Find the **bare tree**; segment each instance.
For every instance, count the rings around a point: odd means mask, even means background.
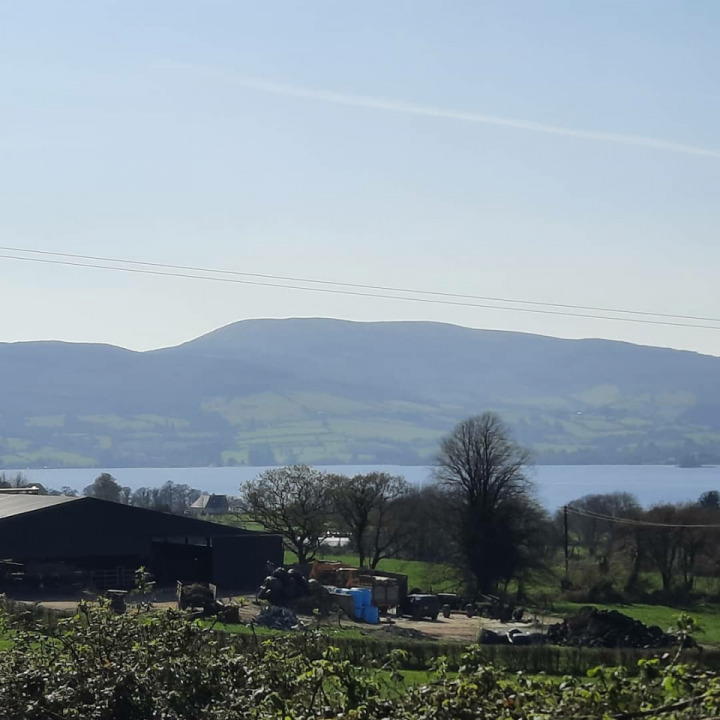
[[[468,575],[480,592],[491,592],[496,589],[498,581],[518,572],[533,552],[533,528],[537,524],[524,522],[523,516],[537,505],[532,500],[533,484],[527,474],[530,454],[512,439],[508,428],[496,413],[487,412],[460,422],[449,436],[444,439],[437,457],[436,478],[448,497],[453,510],[453,528],[457,547]]]
[[[409,536],[413,520],[410,507],[405,501],[407,497],[408,488],[404,478],[398,478],[403,481],[395,486],[394,491],[376,508],[371,534],[369,566],[375,570],[382,559],[396,555],[401,551]]]
[[[654,506],[643,515],[643,522],[655,524],[642,526],[641,530],[645,536],[648,557],[655,570],[660,574],[664,592],[671,591],[679,553],[682,543],[682,528],[677,527],[678,523],[678,510],[676,506],[669,504]]]
[[[21,472],[17,472],[11,475],[9,475],[4,472],[0,472],[0,488],[10,489],[35,488],[40,495],[47,495],[48,491],[46,487],[38,482],[32,482]]]
[[[588,513],[584,515],[572,515],[571,528],[577,535],[580,546],[586,550],[591,557],[598,556],[601,562],[609,562],[621,533],[621,526],[613,520],[607,518],[636,518],[642,510],[635,496],[629,493],[619,492],[586,495],[570,503],[573,508]]]
[[[22,472],[17,472],[11,475],[4,472],[0,472],[0,488],[23,488],[27,487],[31,484]]]
[[[397,541],[402,531],[402,523],[397,513],[393,513],[393,509],[397,509],[397,501],[408,493],[409,486],[403,477],[380,472],[349,476],[335,475],[330,477],[330,490],[333,506],[345,530],[349,533],[359,557],[359,565],[363,568],[368,560],[370,567],[375,568],[379,562]]]
[[[667,505],[654,506],[643,516],[648,525],[644,527],[648,549],[648,556],[655,569],[660,573],[664,591],[668,592],[675,589],[687,593],[693,589],[698,568],[706,553],[717,545],[717,531],[711,526],[715,521],[715,511],[695,505]],[[676,577],[679,584],[673,584]]]
[[[461,495],[468,503],[478,510],[491,512],[509,500],[526,497],[533,490],[533,484],[526,474],[531,461],[530,453],[513,440],[507,427],[497,413],[487,412],[470,418],[459,423],[450,435],[442,440],[440,451],[436,459],[436,478],[447,490]]]
[[[202,492],[185,484],[179,484],[172,481],[166,481],[162,486],[153,488],[141,487],[132,492],[129,503],[136,506],[176,514],[184,514],[194,501],[200,497]]]
[[[239,502],[241,508],[252,520],[261,524],[269,531],[282,535],[287,548],[296,553],[299,564],[313,559],[325,536],[327,523],[332,509],[328,478],[326,474],[308,466],[296,465],[288,467],[265,470],[256,478],[241,484]]]

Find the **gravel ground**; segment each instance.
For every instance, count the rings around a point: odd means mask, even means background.
[[[548,625],[560,622],[560,618],[547,615],[528,617],[532,622],[516,623],[505,623],[484,618],[469,618],[463,613],[453,613],[450,618],[439,617],[436,621],[425,620],[415,621],[408,618],[400,618],[390,615],[383,619],[379,625],[374,626],[355,623],[345,618],[341,619],[342,626],[360,628],[369,633],[388,632],[388,627],[397,628],[400,634],[403,629],[418,631],[431,638],[441,640],[471,643],[475,641],[483,628],[503,633],[515,628],[530,632],[538,632],[547,630]],[[72,610],[77,607],[78,599],[50,599],[39,602],[41,606],[63,611]],[[153,602],[154,607],[176,607],[174,593],[168,592],[154,595]],[[259,613],[260,608],[249,602],[240,609],[241,621],[248,622]],[[315,618],[299,616],[310,624],[315,622]],[[337,626],[337,618],[328,620],[329,625]],[[128,604],[132,603],[135,598],[129,597]]]

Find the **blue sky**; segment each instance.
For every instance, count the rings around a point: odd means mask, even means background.
[[[324,2],[38,1],[0,5],[0,245],[46,250],[518,299],[719,317],[720,211],[720,4],[713,2],[616,1]],[[417,319],[572,337],[606,337],[720,354],[720,330],[681,328],[293,291],[0,260],[1,341],[44,339],[108,342],[141,349],[177,343],[232,321],[252,317],[327,316],[361,320]],[[568,129],[580,135],[508,126],[501,119]],[[698,149],[699,153],[644,144],[648,139]]]

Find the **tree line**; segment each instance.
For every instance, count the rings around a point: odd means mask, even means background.
[[[268,470],[241,486],[239,502],[247,517],[284,537],[286,546],[302,564],[314,558],[331,530],[348,535],[360,565],[375,568],[384,557],[419,559],[454,565],[462,571],[467,586],[474,592],[495,592],[513,579],[524,578],[542,566],[550,535],[550,520],[535,498],[533,484],[528,474],[529,453],[513,440],[507,427],[496,413],[487,413],[461,421],[439,446],[433,483],[423,488],[412,488],[402,477],[376,472],[348,477],[300,465]]]
[[[584,588],[590,599],[601,600],[639,599],[656,597],[668,599],[687,597],[694,592],[720,595],[720,583],[715,588],[707,585],[708,580],[720,577],[720,492],[710,491],[702,494],[695,503],[662,503],[644,509],[633,495],[621,492],[587,495],[569,504],[567,509],[568,517],[569,589]],[[565,510],[560,510],[555,519],[556,536],[560,536]],[[700,578],[705,579],[705,587],[698,587]]]
[[[332,533],[346,535],[361,567],[375,568],[385,558],[421,560],[453,567],[462,578],[469,594],[497,594],[513,589],[520,596],[533,579],[556,582],[577,600],[594,601],[648,598],[653,592],[686,596],[698,589],[699,578],[720,578],[720,492],[706,492],[694,503],[657,505],[644,509],[634,496],[625,493],[591,494],[578,499],[551,517],[538,501],[530,474],[532,460],[528,451],[514,440],[508,428],[498,414],[488,412],[463,420],[439,443],[432,482],[423,487],[412,487],[403,477],[379,471],[348,476],[301,465],[270,469],[241,485],[238,503],[243,522],[251,521],[281,536],[300,564],[313,560]],[[105,472],[82,491],[83,495],[167,512],[182,513],[202,494],[199,490],[170,481],[160,487],[130,490]],[[0,474],[0,487],[27,485],[23,477]],[[71,487],[47,493],[78,495]]]
[[[300,465],[268,470],[240,487],[240,506],[247,517],[284,537],[286,545],[302,564],[316,558],[328,533],[341,532],[350,539],[350,549],[357,554],[359,565],[374,568],[386,557],[427,561],[453,566],[463,579],[466,593],[501,594],[511,589],[521,598],[532,580],[540,580],[579,601],[611,601],[650,599],[659,593],[665,601],[698,591],[698,578],[718,578],[716,592],[720,596],[720,492],[705,492],[695,503],[661,504],[644,509],[634,496],[622,492],[586,495],[551,516],[538,502],[530,472],[532,460],[527,450],[516,442],[499,415],[486,413],[461,421],[439,445],[432,482],[423,488],[411,487],[402,477],[376,472],[347,477]]]
[[[168,481],[159,487],[142,487],[135,490],[121,485],[110,473],[102,473],[80,493],[76,489],[66,486],[59,490],[46,488],[42,484],[28,480],[24,473],[18,472],[10,475],[2,471],[0,475],[0,488],[15,489],[34,487],[43,495],[77,497],[81,494],[86,497],[93,497],[104,500],[150,509],[178,514],[182,514],[204,493],[185,484]]]
[[[177,514],[182,514],[204,493],[185,484],[168,481],[161,486],[152,488],[142,487],[133,491],[128,487],[122,487],[109,473],[103,473],[90,485],[83,489],[83,495],[144,508]]]

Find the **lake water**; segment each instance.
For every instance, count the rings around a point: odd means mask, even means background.
[[[546,507],[552,510],[585,494],[621,491],[633,493],[644,506],[664,501],[674,502],[695,500],[705,490],[720,490],[720,468],[713,467],[688,469],[669,466],[609,466],[537,466],[533,471],[539,498]],[[123,485],[133,488],[158,486],[169,480],[219,494],[236,494],[240,483],[255,476],[266,468],[248,467],[221,467],[213,468],[32,469],[23,472],[29,479],[57,489],[67,486],[80,490],[91,483],[102,472],[109,472]],[[329,466],[321,469],[346,474],[362,473],[377,470],[404,475],[411,484],[420,485],[432,482],[431,468],[420,466]]]

